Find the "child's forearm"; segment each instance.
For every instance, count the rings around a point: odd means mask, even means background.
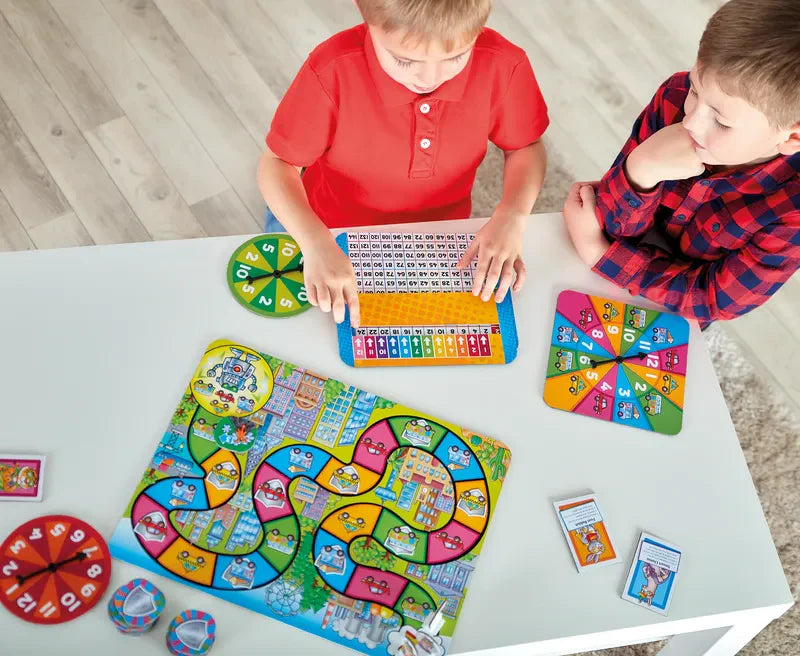
[[[530,214],[541,190],[545,174],[547,157],[544,143],[540,140],[523,148],[512,151],[505,151],[505,159],[503,181],[503,195],[498,208],[512,214],[526,216]]]
[[[262,155],[258,168],[257,179],[262,195],[270,209],[299,244],[301,249],[306,250],[306,245],[322,239],[330,239],[330,234],[327,228],[311,207],[301,180],[299,168],[280,159],[268,150]]]

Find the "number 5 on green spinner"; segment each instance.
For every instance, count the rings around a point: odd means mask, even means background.
[[[234,298],[247,309],[265,317],[288,317],[304,311],[310,307],[304,282],[303,265],[303,256],[297,243],[286,233],[272,233],[258,236],[243,243],[233,254],[227,267],[227,281]]]

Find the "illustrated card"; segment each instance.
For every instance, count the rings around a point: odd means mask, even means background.
[[[579,572],[605,565],[616,563],[619,559],[610,537],[608,527],[593,493],[583,496],[555,502],[554,505],[560,524],[576,566]]]
[[[8,455],[0,454],[0,501],[41,501],[43,494],[43,479],[45,464],[45,456],[35,455]]]
[[[652,535],[643,532],[640,536],[636,551],[623,593],[622,598],[632,603],[645,606],[656,613],[667,615],[682,560],[682,550],[678,547]]]

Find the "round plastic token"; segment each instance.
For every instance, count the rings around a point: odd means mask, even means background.
[[[214,619],[210,614],[196,610],[185,610],[173,619],[167,631],[166,644],[171,653],[177,656],[202,656],[210,650],[215,640],[216,626]]]
[[[115,591],[109,602],[109,615],[119,630],[129,633],[143,633],[152,629],[157,622],[165,606],[165,598],[162,592],[153,584],[145,579],[136,578],[121,586]]]
[[[100,601],[109,581],[111,569],[111,561],[106,542],[96,530],[81,520],[66,515],[50,515],[28,521],[12,532],[0,546],[0,601],[13,614],[26,621],[42,624],[57,624],[77,618],[89,610]]]
[[[242,244],[233,254],[227,267],[227,279],[229,287],[237,301],[250,310],[265,317],[288,317],[304,311],[310,307],[304,282],[303,265],[303,256],[298,245],[287,233],[270,233],[253,238]]]

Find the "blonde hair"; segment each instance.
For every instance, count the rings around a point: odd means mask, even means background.
[[[710,71],[714,74],[721,88],[727,93],[741,97],[764,114],[773,126],[783,128],[791,127],[800,121],[800,6],[797,0],[730,0],[711,17],[700,40],[697,59],[700,74]]]
[[[357,5],[366,23],[379,27],[387,32],[401,31],[405,33],[407,39],[420,43],[440,41],[446,50],[451,50],[463,43],[469,42],[479,34],[486,22],[491,9],[491,0],[356,0]]]

